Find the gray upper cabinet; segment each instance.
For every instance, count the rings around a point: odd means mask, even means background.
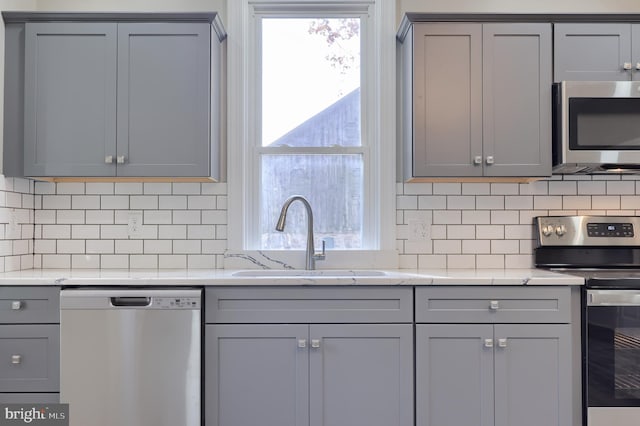
[[[209,176],[210,151],[209,136],[210,57],[210,24],[153,23],[118,24],[118,67],[117,144],[113,155],[117,162],[118,176]]]
[[[10,66],[5,76],[5,85],[18,88],[5,94],[5,103],[20,108],[23,96],[23,111],[15,111],[10,106],[4,115],[13,121],[5,131],[5,171],[9,176],[55,177],[123,177],[198,178],[202,179],[219,178],[219,155],[221,139],[222,41],[225,35],[214,14],[88,14],[68,15],[26,14],[15,16],[7,12],[7,52],[18,62],[24,55],[23,66]]]
[[[25,30],[25,88],[24,173],[28,176],[63,176],[68,175],[115,176],[115,167],[105,163],[105,157],[113,152],[116,139],[116,102],[117,28],[116,24],[94,23],[27,23]]]
[[[581,81],[624,81],[640,79],[640,28],[639,24],[617,23],[560,23],[554,25],[554,78],[556,82],[568,80]]]
[[[448,177],[518,177],[549,176],[551,172],[551,24],[520,23],[516,24],[444,23],[414,23],[403,41],[403,131],[405,179]]]

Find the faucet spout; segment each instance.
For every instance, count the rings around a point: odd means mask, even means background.
[[[295,195],[288,198],[283,205],[275,229],[280,232],[284,231],[288,209],[293,202],[299,201],[304,205],[307,216],[307,232],[306,255],[306,262],[305,267],[307,270],[311,270],[315,269],[315,260],[325,260],[325,245],[324,240],[322,246],[322,252],[318,254],[315,253],[314,243],[313,222],[313,214],[311,206],[307,199],[299,195]]]

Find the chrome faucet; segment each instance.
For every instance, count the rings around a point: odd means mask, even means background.
[[[322,242],[322,252],[317,254],[315,252],[314,244],[313,221],[313,215],[311,205],[303,196],[295,195],[288,198],[283,205],[275,229],[280,232],[284,231],[287,212],[290,205],[296,201],[301,201],[305,207],[307,216],[307,227],[306,264],[304,269],[311,270],[315,270],[315,260],[325,260],[325,241]]]

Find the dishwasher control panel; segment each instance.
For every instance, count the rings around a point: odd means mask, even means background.
[[[158,309],[201,309],[201,298],[197,297],[153,297],[150,307]]]

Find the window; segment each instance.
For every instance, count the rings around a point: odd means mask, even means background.
[[[316,248],[325,240],[327,249],[350,251],[377,250],[393,248],[395,180],[395,36],[394,22],[395,2],[388,0],[330,2],[326,1],[304,1],[243,0],[229,3],[231,44],[234,24],[241,28],[235,46],[229,45],[229,224],[229,248],[244,250],[303,250],[306,242],[307,218],[301,203],[291,205],[284,234],[274,230],[283,203],[290,195],[301,195],[308,199],[313,209]],[[383,10],[386,14],[386,27],[380,25]],[[240,217],[232,213],[236,208],[243,212]]]

